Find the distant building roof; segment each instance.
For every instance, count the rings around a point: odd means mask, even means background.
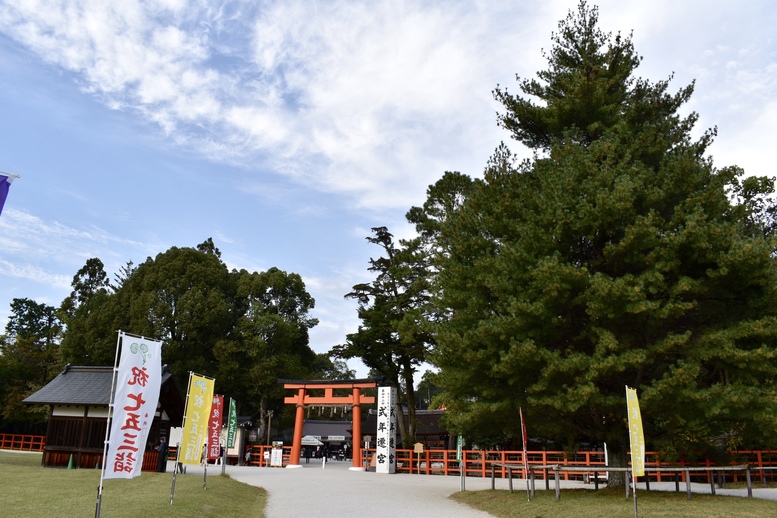
[[[350,440],[352,424],[351,421],[312,420],[305,420],[303,428],[303,436],[316,436],[325,439],[332,436],[340,436],[345,437],[345,440]]]
[[[110,401],[111,387],[113,376],[113,368],[98,366],[67,366],[61,373],[45,386],[22,401],[27,404],[51,404],[58,405],[62,404],[75,405],[108,405]]]
[[[113,367],[97,366],[68,366],[50,382],[39,390],[21,402],[30,405],[77,405],[108,406],[110,402],[111,390],[113,375]],[[171,373],[163,370],[160,394],[160,402],[174,423],[182,421],[183,413],[183,398],[174,381]]]

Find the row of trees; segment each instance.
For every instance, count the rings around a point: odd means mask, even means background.
[[[668,451],[711,451],[725,439],[729,446],[772,446],[777,429],[777,230],[773,178],[746,177],[738,166],[716,167],[707,153],[716,129],[694,136],[697,113],[682,114],[693,92],[693,84],[670,93],[669,80],[652,82],[634,76],[640,61],[630,38],[603,32],[598,26],[598,10],[582,2],[559,25],[546,56],[548,67],[532,79],[518,79],[518,96],[497,85],[494,95],[504,108],[497,120],[512,138],[534,151],[532,160],[517,161],[507,145],[499,145],[486,167],[483,180],[448,172],[428,190],[425,205],[410,209],[406,217],[417,229],[417,237],[396,244],[386,228],[375,228],[369,240],[382,248],[383,256],[370,262],[376,281],[355,286],[349,296],[358,300],[362,326],[334,351],[342,357],[359,357],[404,390],[409,409],[414,408],[413,371],[425,360],[440,369],[433,381],[445,390],[435,403],[446,406],[449,425],[485,446],[519,444],[518,407],[527,413],[532,433],[565,446],[606,442],[612,459],[622,464],[628,447],[625,385],[639,389],[646,436],[652,447]],[[412,438],[412,410],[405,432]]]
[[[309,331],[318,321],[309,314],[315,304],[299,275],[272,268],[264,272],[228,270],[212,240],[208,240],[194,248],[172,248],[137,266],[129,263],[110,281],[100,260],[92,257],[74,277],[72,293],[56,308],[25,299],[14,299],[6,332],[0,339],[0,397],[2,401],[4,428],[25,431],[45,417],[21,404],[22,399],[52,379],[64,364],[89,365],[113,365],[118,329],[164,340],[163,361],[171,367],[180,387],[185,388],[189,370],[216,378],[219,391],[239,400],[241,414],[250,416],[260,424],[260,436],[265,436],[265,417],[269,409],[283,417],[283,390],[276,378],[353,377],[343,362],[330,360],[326,354],[316,354],[309,346]]]

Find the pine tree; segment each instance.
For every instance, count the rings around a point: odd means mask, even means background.
[[[535,159],[518,164],[503,145],[489,163],[484,180],[442,227],[441,234],[450,251],[438,257],[439,277],[438,302],[450,317],[439,325],[435,357],[453,426],[476,437],[503,431],[518,437],[517,407],[526,409],[534,432],[571,446],[584,442],[607,443],[613,461],[623,464],[628,446],[624,385],[638,388],[647,440],[653,447],[676,451],[712,450],[717,437],[727,437],[739,444],[759,447],[777,431],[777,270],[774,259],[773,182],[767,178],[745,179],[739,167],[716,168],[706,153],[716,131],[710,130],[694,141],[690,134],[698,115],[679,116],[678,111],[693,93],[693,85],[668,94],[669,80],[653,83],[632,77],[639,62],[630,39],[603,33],[597,28],[598,12],[583,3],[560,24],[548,57],[548,70],[538,73],[539,80],[522,81],[521,91],[542,101],[540,105],[498,89],[494,93],[507,109],[499,121],[517,139],[536,150]]]

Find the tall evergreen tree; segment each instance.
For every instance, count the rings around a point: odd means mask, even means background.
[[[573,445],[583,441],[606,442],[614,462],[623,464],[628,446],[624,386],[638,388],[647,440],[656,448],[683,451],[710,448],[716,437],[725,435],[750,446],[761,445],[777,431],[777,269],[774,258],[773,183],[770,179],[745,179],[739,167],[716,168],[706,154],[714,129],[694,140],[690,134],[698,115],[679,116],[679,110],[692,94],[692,85],[670,95],[667,81],[651,82],[632,76],[639,62],[630,39],[600,32],[597,9],[583,3],[560,24],[548,57],[548,69],[520,83],[522,92],[541,102],[515,97],[498,88],[494,94],[506,108],[499,121],[516,139],[537,151],[535,159],[518,164],[504,145],[491,159],[484,180],[440,229],[450,252],[438,256],[439,279],[438,302],[451,317],[439,324],[435,357],[453,426],[478,437],[500,430],[519,438],[517,408],[525,407],[534,432]]]
[[[374,236],[368,237],[368,241],[381,247],[384,255],[370,261],[370,271],[377,275],[371,283],[356,284],[346,297],[358,300],[358,315],[362,322],[357,332],[347,335],[347,343],[333,347],[333,355],[342,358],[360,358],[365,365],[379,374],[390,384],[398,389],[398,427],[405,447],[411,447],[415,437],[415,395],[414,376],[419,365],[425,361],[432,339],[428,325],[429,275],[426,261],[418,249],[418,242],[395,243],[392,235],[385,226],[372,229]],[[403,401],[408,409],[408,416],[406,421],[401,408]]]

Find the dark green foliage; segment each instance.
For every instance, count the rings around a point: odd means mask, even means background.
[[[313,371],[320,373],[321,379],[336,380],[351,380],[356,379],[356,371],[349,368],[345,360],[335,357],[330,353],[317,353]]]
[[[220,386],[244,404],[242,412],[249,408],[260,424],[260,436],[265,437],[266,413],[269,409],[282,410],[284,391],[277,378],[303,379],[313,376],[312,368],[316,362],[316,354],[309,348],[309,330],[317,324],[317,320],[308,315],[314,306],[314,301],[307,291],[299,274],[283,272],[275,267],[261,273],[232,272],[237,287],[232,310],[236,319],[234,326],[228,335],[216,341],[213,353],[218,364],[218,378]]]
[[[38,433],[42,431],[41,425],[45,419],[45,409],[28,407],[20,402],[40,388],[57,374],[62,365],[59,347],[62,325],[57,317],[55,308],[29,299],[16,299],[11,302],[11,316],[6,326],[5,334],[0,337],[0,428],[9,432],[28,433]]]
[[[777,270],[775,263],[773,182],[768,179],[745,179],[739,167],[716,168],[706,155],[714,130],[693,141],[691,134],[697,115],[679,116],[677,111],[692,95],[692,86],[668,94],[668,81],[653,83],[631,76],[639,61],[629,40],[602,34],[596,26],[597,12],[583,4],[562,23],[549,55],[549,70],[538,73],[539,81],[523,81],[521,90],[542,100],[543,106],[496,90],[507,111],[499,120],[518,139],[540,152],[532,161],[516,164],[506,147],[500,147],[489,164],[484,179],[440,228],[447,252],[437,255],[439,305],[447,317],[439,324],[435,354],[452,426],[473,436],[504,432],[520,438],[517,411],[523,405],[531,433],[569,444],[606,441],[612,453],[620,457],[627,448],[625,385],[638,388],[647,442],[655,448],[683,451],[711,448],[716,437],[724,434],[749,447],[759,446],[777,430]]]
[[[364,364],[385,379],[387,383],[398,388],[399,402],[407,405],[409,418],[405,421],[402,412],[398,412],[398,424],[403,442],[407,448],[413,443],[415,436],[415,408],[414,375],[418,366],[425,361],[432,340],[428,325],[429,276],[426,255],[420,250],[418,241],[395,244],[392,234],[384,227],[372,228],[375,237],[367,237],[368,241],[381,247],[384,255],[370,261],[370,271],[376,274],[374,282],[355,285],[346,297],[357,300],[359,304],[358,313],[361,323],[357,332],[347,335],[347,343],[333,347],[333,355],[342,358],[360,358]]]
[[[533,149],[547,150],[560,137],[587,146],[621,121],[630,103],[635,102],[642,92],[639,87],[632,89],[634,82],[632,73],[641,60],[634,50],[630,37],[622,38],[619,33],[614,39],[599,29],[597,8],[589,9],[585,2],[580,2],[577,14],[569,13],[566,19],[560,22],[558,32],[552,35],[553,47],[546,57],[550,68],[537,73],[538,79],[518,79],[522,93],[542,101],[538,106],[531,98],[515,97],[499,87],[494,91],[495,98],[506,108],[507,113],[499,115],[500,124],[512,133],[516,139]]]
[[[74,294],[64,302],[67,328],[61,348],[66,362],[83,365],[113,365],[118,330],[163,340],[163,362],[169,364],[181,388],[185,390],[189,371],[216,378],[216,392],[237,398],[240,414],[252,416],[259,424],[264,438],[267,410],[274,410],[279,417],[283,408],[283,390],[277,378],[305,378],[318,376],[316,354],[310,349],[308,331],[318,322],[308,314],[315,305],[299,275],[272,268],[265,272],[229,271],[211,238],[196,247],[173,247],[135,267],[130,262],[123,268],[112,294],[103,288],[107,282],[96,284],[100,289],[77,289],[75,284],[85,277],[106,280],[107,276],[98,274],[96,267],[99,260],[92,260],[74,277]],[[89,296],[76,297],[83,292]]]

